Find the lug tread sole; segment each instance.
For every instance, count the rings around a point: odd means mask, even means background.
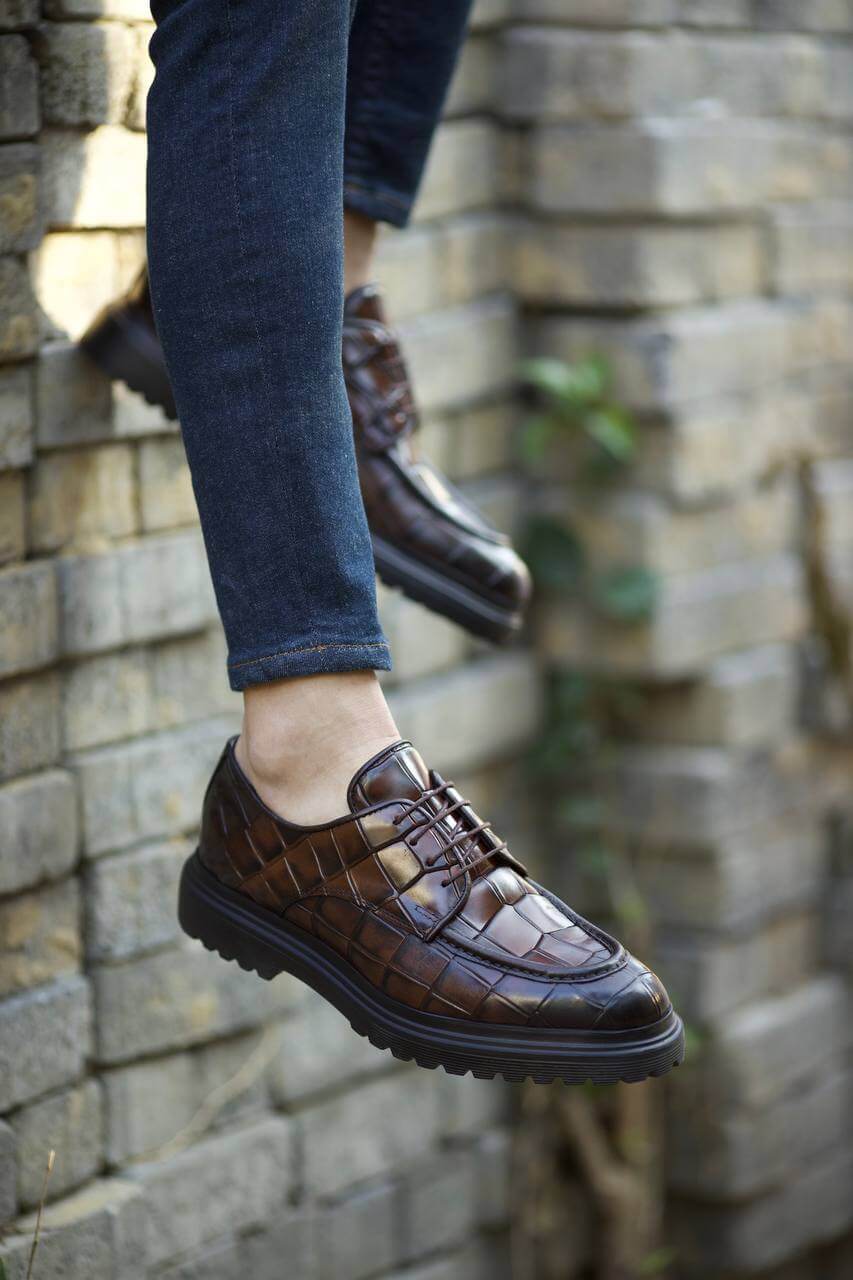
[[[527,1080],[545,1084],[559,1080],[567,1084],[594,1084],[637,1083],[651,1077],[661,1077],[682,1063],[684,1055],[683,1033],[677,1041],[664,1044],[641,1065],[628,1067],[617,1059],[610,1063],[598,1063],[591,1067],[582,1063],[543,1065],[520,1060],[500,1062],[467,1052],[462,1057],[450,1051],[416,1048],[402,1038],[370,1027],[357,1016],[352,1017],[344,1010],[340,1010],[354,1032],[365,1038],[379,1051],[389,1051],[394,1058],[432,1071],[440,1067],[448,1074],[462,1076],[469,1074],[479,1079],[490,1080],[499,1077],[510,1083],[522,1083]],[[185,912],[181,910],[181,923],[186,934],[199,940],[207,950],[268,981],[290,969],[279,963],[265,963],[217,939],[213,939],[192,923]]]

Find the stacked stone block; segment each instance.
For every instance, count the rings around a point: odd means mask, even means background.
[[[536,479],[537,500],[579,530],[594,570],[634,565],[655,575],[658,597],[647,624],[619,625],[566,599],[551,599],[540,616],[540,641],[551,664],[617,680],[638,693],[637,711],[597,770],[605,835],[630,865],[655,927],[657,963],[696,1037],[696,1048],[670,1087],[670,1240],[683,1276],[835,1276],[851,1264],[843,1245],[815,1253],[853,1228],[851,1067],[849,1032],[849,824],[838,815],[849,802],[849,690],[842,669],[850,651],[849,484],[853,437],[848,359],[851,318],[851,102],[853,12],[847,4],[703,3],[594,4],[524,0],[504,38],[504,109],[525,159],[517,184],[516,291],[525,304],[523,337],[530,353],[573,359],[599,352],[609,361],[617,396],[638,423],[640,455],[629,475],[590,499],[577,484],[570,454],[559,461],[562,476]],[[594,907],[602,901],[579,871],[570,877]],[[829,819],[837,825],[831,861]]]
[[[192,846],[204,784],[225,738],[239,724],[239,701],[226,687],[223,649],[180,435],[158,410],[100,376],[74,345],[93,314],[131,280],[144,254],[144,114],[151,16],[140,0],[2,0],[0,18],[0,831],[0,1261],[7,1280],[25,1276],[48,1153],[56,1151],[34,1276],[78,1280],[211,1277],[462,1280],[505,1273],[509,1153],[506,1095],[502,1086],[415,1071],[372,1049],[337,1014],[284,976],[268,986],[187,941],[176,924],[178,870]],[[498,125],[490,111],[500,54],[497,6],[479,11],[436,146],[416,226],[383,242],[381,275],[403,329],[425,415],[424,448],[508,528],[518,523],[521,496],[511,448],[517,307],[508,270]],[[524,648],[495,656],[450,625],[383,589],[380,608],[398,663],[386,682],[401,728],[484,803],[506,797],[536,726],[539,706],[534,661]]]

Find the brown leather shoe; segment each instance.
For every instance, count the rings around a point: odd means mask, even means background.
[[[343,363],[353,416],[361,488],[372,536],[377,570],[383,581],[486,639],[498,642],[508,639],[520,629],[530,592],[529,573],[504,536],[498,532],[426,462],[414,458],[410,437],[418,422],[409,380],[396,340],[385,324],[378,291],[370,286],[355,291],[347,298],[344,322]],[[126,294],[100,311],[79,344],[108,376],[122,381],[175,419],[176,411],[152,310],[147,273],[144,268]]]
[[[346,299],[343,332],[343,365],[352,412],[362,494],[372,537],[377,570],[382,580],[483,638],[502,643],[519,630],[530,593],[530,575],[506,537],[493,528],[427,461],[416,459],[410,438],[418,422],[409,376],[395,336],[387,326],[378,289],[371,285],[356,290]]]
[[[159,405],[170,419],[176,420],[177,414],[163,352],[155,326],[147,270],[143,267],[126,293],[118,299],[102,308],[80,340],[79,345],[104,373],[112,379],[123,382],[153,405]]]
[[[182,928],[210,948],[269,979],[286,970],[302,979],[338,1008],[358,1032],[400,1058],[486,1078],[613,1082],[663,1074],[683,1057],[683,1027],[658,979],[617,942],[578,916],[534,881],[448,782],[428,770],[410,743],[400,742],[369,760],[350,782],[348,815],[312,829],[290,824],[266,807],[237,765],[233,739],[226,746],[205,796],[200,845],[184,867],[178,904]]]

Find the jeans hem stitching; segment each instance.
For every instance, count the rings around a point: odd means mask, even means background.
[[[298,648],[282,650],[253,659],[228,663],[228,670],[236,670],[247,666],[260,664],[275,658],[291,656],[333,649],[383,649],[388,650],[387,642],[330,642],[321,644]]]

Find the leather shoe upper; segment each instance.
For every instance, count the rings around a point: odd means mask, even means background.
[[[349,787],[349,815],[312,829],[291,824],[267,808],[243,774],[233,753],[233,739],[224,750],[205,797],[200,855],[207,868],[223,882],[329,945],[385,994],[423,1012],[488,1022],[554,1028],[618,1030],[648,1026],[668,1013],[670,1002],[659,980],[616,941],[580,917],[535,882],[451,784],[429,771],[411,744],[401,742],[366,763]]]
[[[380,295],[373,285],[354,290],[346,300],[343,331],[343,366],[352,413],[362,495],[371,530],[500,607],[520,614],[530,597],[530,577],[525,565],[513,550],[508,539],[489,524],[476,509],[427,462],[415,456],[411,438],[419,423],[409,375],[395,335],[386,325]]]

